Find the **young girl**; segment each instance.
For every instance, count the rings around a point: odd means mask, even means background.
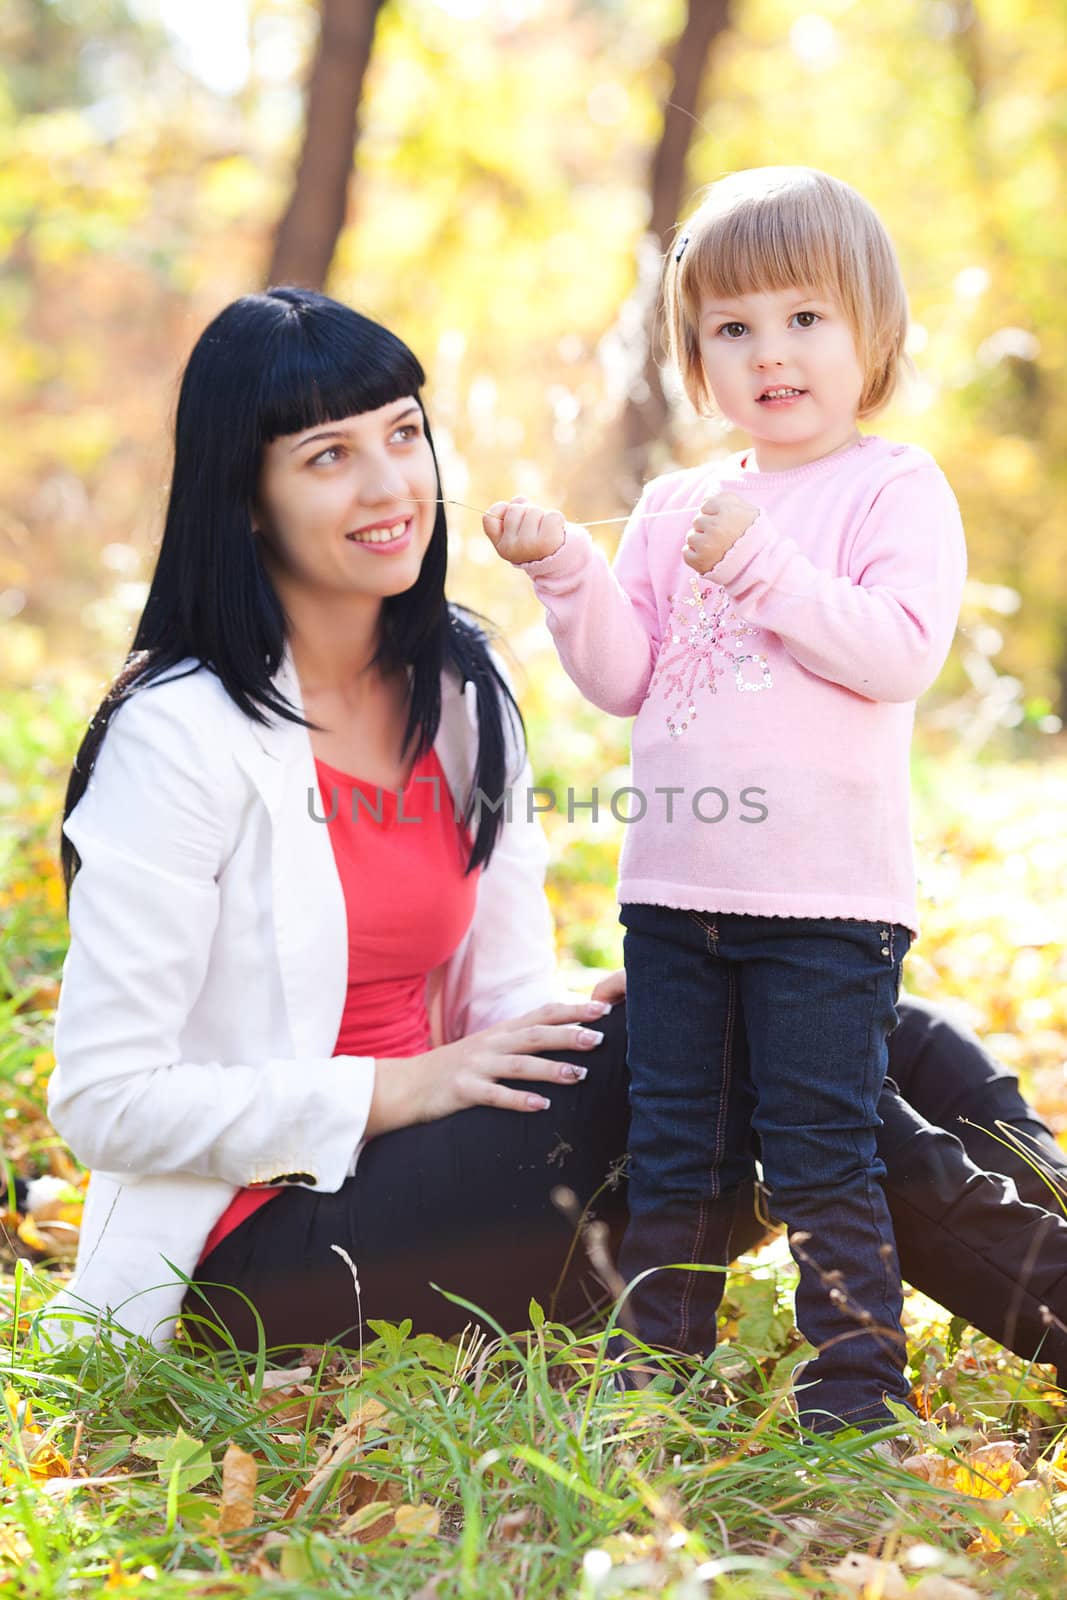
[[[620,1263],[625,1278],[668,1264],[724,1265],[730,1256],[729,1209],[715,1202],[750,1178],[754,1132],[776,1213],[787,1222],[800,1271],[796,1322],[817,1351],[797,1395],[801,1424],[818,1431],[877,1428],[891,1417],[884,1399],[906,1400],[900,1274],[875,1143],[903,957],[917,928],[909,823],[908,756],[915,700],[938,676],[953,636],[967,560],[958,507],[944,476],[924,450],[858,431],[891,397],[903,358],[907,302],[893,247],[872,208],[850,186],[809,168],[762,168],[714,183],[667,263],[665,287],[672,349],[692,401],[750,434],[753,447],[724,461],[662,476],[644,490],[611,569],[583,529],[519,500],[492,506],[484,527],[503,558],[530,571],[567,671],[592,702],[618,716],[637,714],[632,741],[636,799],[620,862],[632,1103],[630,1221]],[[713,1350],[722,1273],[678,1271],[647,1276],[630,1297],[639,1333],[649,1344],[701,1357]]]

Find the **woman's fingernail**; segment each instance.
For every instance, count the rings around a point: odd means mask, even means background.
[[[527,1095],[527,1102],[530,1107],[535,1110],[549,1109],[551,1101],[544,1097],[533,1094]]]
[[[574,1064],[569,1063],[564,1066],[564,1073],[571,1079],[575,1081],[583,1080],[587,1075],[588,1069]]]
[[[598,1044],[603,1041],[604,1035],[601,1031],[585,1028],[579,1029],[579,1042],[583,1044],[592,1045]]]
[[[610,1003],[595,1001],[589,1003],[586,1009],[588,1015],[599,1017],[604,1015],[611,1011],[612,1007]]]

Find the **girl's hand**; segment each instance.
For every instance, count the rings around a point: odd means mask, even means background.
[[[565,536],[565,524],[562,514],[556,510],[547,511],[526,501],[524,497],[516,496],[510,502],[496,501],[483,516],[483,528],[499,554],[507,561],[516,565],[540,560],[554,553],[562,546]]]
[[[707,574],[723,557],[759,515],[759,508],[736,494],[725,492],[714,496],[705,501],[685,541],[683,560],[701,575]]]
[[[541,1059],[534,1052],[566,1050],[578,1054],[594,1049],[604,1038],[595,1025],[611,1006],[595,999],[582,1004],[549,1003],[523,1016],[410,1058],[379,1059],[376,1064],[374,1094],[364,1138],[419,1122],[432,1121],[474,1105],[486,1105],[521,1112],[546,1110],[551,1101],[538,1090],[518,1090],[499,1083],[500,1078],[527,1080],[532,1084],[571,1086],[586,1075],[584,1066]]]
[[[591,998],[595,1001],[600,1001],[612,1004],[624,1000],[626,992],[626,975],[624,969],[618,969],[599,980],[593,988]]]

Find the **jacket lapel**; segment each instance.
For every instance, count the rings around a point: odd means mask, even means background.
[[[284,719],[272,718],[268,725],[250,724],[253,738],[237,755],[264,801],[271,819],[271,874],[274,932],[291,1039],[296,1057],[321,1058],[333,1055],[347,990],[348,936],[344,899],[330,841],[323,815],[308,729]],[[299,683],[288,649],[273,684],[299,713],[304,714]]]

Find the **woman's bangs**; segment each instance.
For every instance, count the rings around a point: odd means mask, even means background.
[[[306,325],[298,329],[287,328],[263,374],[260,414],[262,443],[327,423],[374,410],[400,399],[418,394],[425,376],[420,364],[401,342],[388,334],[385,339],[364,336],[362,328],[354,339],[344,327],[311,330]],[[379,336],[386,330],[373,329]]]

